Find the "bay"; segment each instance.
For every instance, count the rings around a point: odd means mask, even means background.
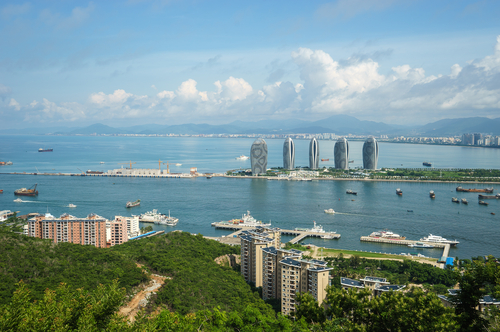
[[[312,226],[314,220],[328,231],[337,231],[342,237],[338,240],[307,239],[303,242],[334,248],[394,253],[417,251],[403,246],[360,243],[359,238],[374,231],[388,229],[415,241],[430,233],[459,241],[460,245],[450,250],[450,256],[466,258],[490,254],[500,256],[499,200],[490,200],[490,206],[477,205],[477,193],[455,193],[456,183],[329,181],[297,182],[293,181],[270,181],[262,179],[239,179],[216,177],[209,179],[203,177],[191,179],[119,178],[14,175],[0,174],[0,188],[5,191],[0,196],[0,210],[43,213],[48,211],[57,216],[65,212],[81,217],[93,212],[110,219],[117,215],[139,214],[155,209],[179,218],[177,227],[154,225],[155,230],[180,230],[211,236],[228,235],[228,231],[215,230],[210,224],[215,221],[227,220],[239,217],[248,210],[257,219],[272,222],[273,226],[288,229]],[[242,154],[248,155],[253,139],[204,138],[196,137],[106,137],[28,136],[1,136],[0,161],[13,161],[12,166],[1,166],[0,172],[78,172],[82,170],[104,170],[116,168],[129,161],[135,162],[133,168],[158,168],[158,159],[183,166],[169,166],[174,172],[188,172],[190,167],[197,167],[199,172],[224,172],[229,169],[249,168],[251,162],[234,159]],[[500,150],[463,147],[380,143],[379,167],[421,167],[422,161],[430,161],[438,167],[499,168]],[[268,167],[282,166],[282,139],[268,139],[269,157]],[[31,186],[37,182],[40,195],[34,198],[21,198],[29,202],[15,203],[14,189]],[[296,166],[306,166],[308,162],[308,140],[296,140]],[[333,141],[320,141],[320,158],[330,158],[329,166],[333,165]],[[361,166],[361,142],[350,142],[352,166]],[[127,200],[141,199],[141,206],[131,209],[124,208]],[[430,257],[440,257],[442,250],[418,250]],[[468,198],[469,205],[451,203],[451,197]],[[53,148],[55,152],[39,153],[38,148]],[[347,189],[357,190],[358,196],[345,195]],[[337,213],[331,216],[323,212],[332,207]],[[401,198],[395,194],[395,188],[401,188],[404,194]],[[436,199],[431,200],[428,194],[430,190],[436,191]],[[474,185],[464,184],[465,187],[486,187],[481,184]],[[76,204],[77,208],[66,208],[69,203]],[[500,185],[493,185],[497,193]]]

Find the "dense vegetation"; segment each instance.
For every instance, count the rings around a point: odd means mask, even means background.
[[[132,241],[120,246],[112,247],[112,251],[121,253],[145,265],[152,271],[171,277],[158,293],[156,303],[166,305],[172,310],[184,314],[204,309],[212,309],[219,305],[223,311],[242,310],[251,303],[262,311],[272,311],[271,307],[266,305],[260,298],[257,292],[253,292],[240,274],[229,267],[220,266],[214,262],[214,258],[227,254],[239,254],[239,247],[233,247],[214,241],[205,239],[202,235],[193,236],[188,233],[172,232],[164,236],[158,236],[139,241]]]
[[[94,289],[100,284],[110,284],[113,280],[119,278],[119,287],[124,287],[128,290],[142,282],[147,280],[147,276],[143,272],[134,262],[120,254],[106,249],[67,243],[56,244],[50,240],[43,240],[0,230],[0,303],[9,303],[15,289],[15,284],[21,280],[30,288],[32,296],[36,299],[41,299],[46,288],[54,289],[62,282],[73,288],[79,287],[88,290]]]

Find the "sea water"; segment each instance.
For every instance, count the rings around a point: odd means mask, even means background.
[[[306,182],[214,177],[210,179],[203,177],[186,179],[166,178],[83,177],[0,174],[0,188],[5,191],[0,196],[0,210],[18,211],[22,214],[48,211],[56,216],[66,212],[81,218],[93,212],[110,219],[117,215],[139,214],[155,209],[180,219],[176,227],[153,225],[155,230],[180,230],[211,236],[229,235],[229,231],[217,230],[211,226],[211,222],[239,218],[248,210],[256,218],[280,228],[312,227],[314,220],[327,231],[335,231],[342,235],[339,240],[306,239],[302,242],[333,248],[394,253],[419,252],[427,256],[440,257],[442,249],[419,250],[397,245],[360,242],[360,237],[386,228],[413,241],[432,233],[461,243],[450,251],[450,256],[465,258],[491,254],[500,257],[500,200],[488,200],[489,206],[477,205],[477,193],[459,193],[455,191],[457,183],[333,181],[323,180]],[[158,161],[169,162],[170,172],[188,172],[191,167],[197,167],[199,172],[224,172],[229,169],[249,168],[251,162],[235,160],[242,154],[248,155],[253,139],[200,138],[188,137],[98,137],[46,136],[1,136],[0,161],[13,161],[12,166],[1,166],[0,172],[75,172],[118,168],[131,160],[133,168],[159,168]],[[462,147],[380,143],[379,167],[420,167],[423,160],[442,167],[499,168],[500,150]],[[268,167],[282,166],[282,140],[267,140],[269,151]],[[14,203],[13,190],[23,187],[30,187],[37,182],[40,195],[36,197],[22,197],[23,203]],[[296,140],[296,166],[308,166],[308,140]],[[333,165],[333,141],[320,141],[320,158],[332,160],[321,164]],[[350,142],[352,165],[361,165],[361,142]],[[124,208],[127,201],[141,199],[141,206],[130,209]],[[467,198],[469,205],[452,203],[450,197]],[[492,186],[478,183],[462,186],[480,188]],[[54,148],[53,152],[38,153],[38,148]],[[358,191],[358,196],[345,194],[347,189]],[[323,213],[329,207],[338,212],[333,215]],[[403,196],[395,195],[396,188],[402,188]],[[436,198],[430,199],[429,190],[434,190]],[[500,189],[500,185],[493,185],[496,194]],[[71,202],[77,208],[67,208]]]

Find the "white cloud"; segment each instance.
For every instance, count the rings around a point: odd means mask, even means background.
[[[15,99],[11,98],[11,99],[8,106],[11,107],[12,107],[17,111],[21,110],[20,109],[20,105]]]
[[[40,103],[36,101],[24,106],[11,99],[9,106],[27,114],[25,118],[33,121],[42,119],[56,121],[64,120],[73,121],[84,119],[95,121],[110,119],[139,119],[144,122],[184,123],[191,122],[226,123],[237,119],[246,120],[291,118],[320,119],[335,114],[349,114],[359,118],[396,123],[420,123],[446,118],[464,117],[473,115],[496,117],[500,116],[500,37],[498,37],[494,54],[468,63],[451,65],[450,74],[438,75],[426,75],[425,70],[404,64],[392,67],[392,71],[386,75],[380,73],[379,64],[370,58],[352,58],[345,60],[335,60],[324,51],[301,48],[291,54],[291,58],[300,73],[301,82],[280,81],[255,90],[244,78],[228,77],[228,79],[214,81],[215,91],[199,91],[195,79],[184,80],[174,91],[162,91],[150,96],[136,94],[118,89],[109,94],[99,92],[91,94],[86,103],[53,103],[45,99]],[[10,88],[0,85],[0,95],[10,94]]]

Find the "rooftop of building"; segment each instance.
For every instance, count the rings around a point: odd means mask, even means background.
[[[346,278],[342,278],[341,276],[341,285],[345,285],[347,286],[360,288],[364,288],[364,284],[361,282],[357,280]]]
[[[388,283],[386,278],[373,277],[369,276],[365,276],[365,278],[363,279],[361,279],[361,281],[370,282],[381,283],[385,283],[390,284]]]
[[[282,260],[281,259],[280,263],[283,264],[290,266],[297,267],[301,267],[301,263],[298,261],[292,258],[286,258]]]

